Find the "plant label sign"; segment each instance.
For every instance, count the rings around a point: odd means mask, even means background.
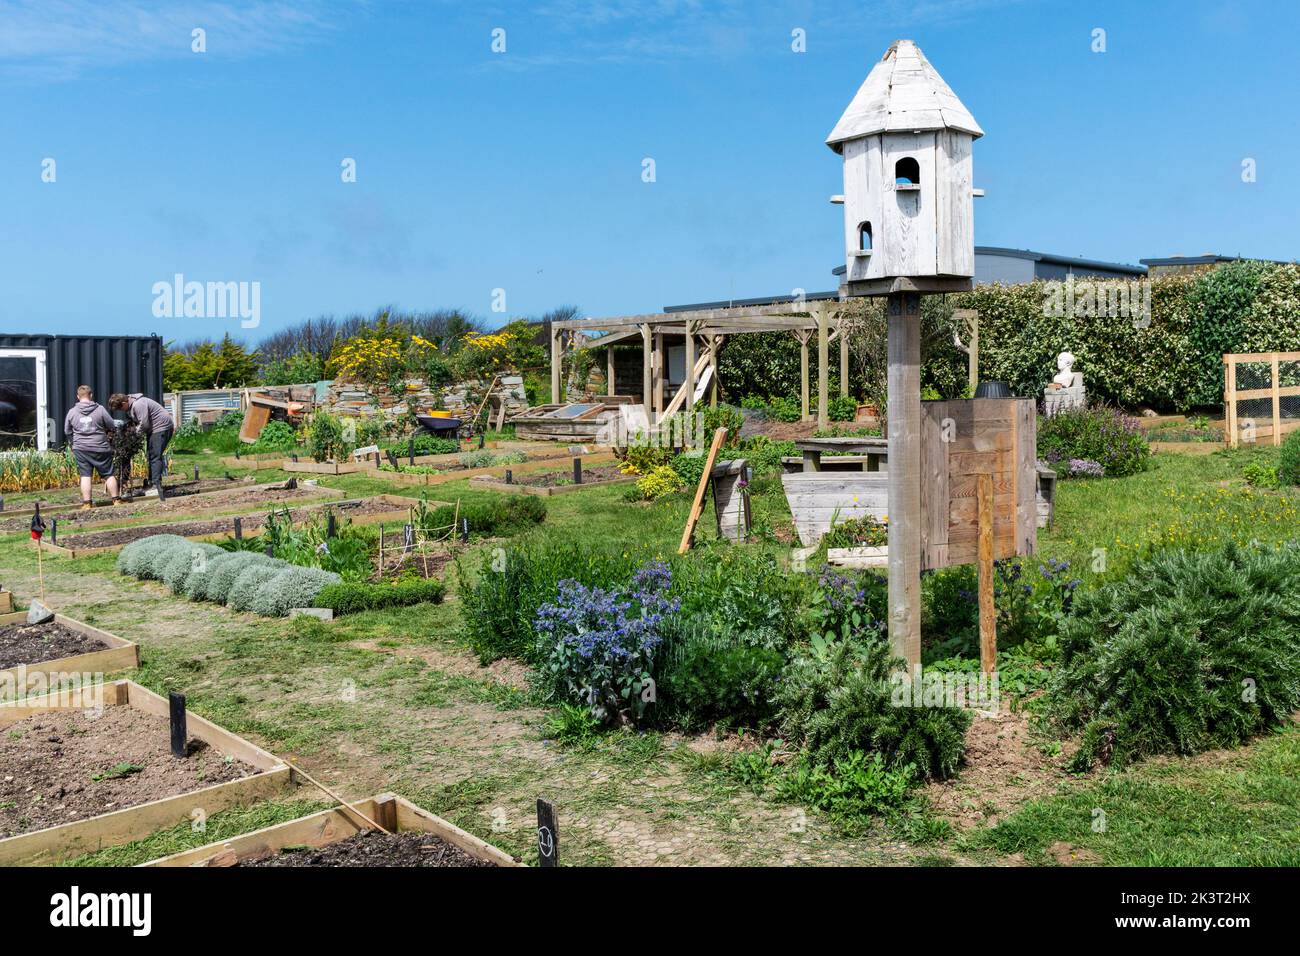
[[[550,802],[539,798],[537,802],[537,831],[539,858],[539,867],[558,867],[558,827],[556,821],[554,805]]]

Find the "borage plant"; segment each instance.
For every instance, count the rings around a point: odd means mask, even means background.
[[[601,723],[628,723],[640,720],[654,697],[651,676],[667,619],[679,611],[679,601],[667,597],[672,575],[664,562],[653,562],[638,570],[628,587],[609,590],[585,586],[571,579],[560,581],[556,601],[540,606],[535,625],[539,637],[540,679],[549,699],[585,704]]]

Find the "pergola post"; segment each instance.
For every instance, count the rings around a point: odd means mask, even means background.
[[[606,347],[606,358],[607,396],[613,397],[616,393],[615,380],[615,370],[614,347],[611,345]]]
[[[710,407],[716,409],[719,401],[720,389],[718,355],[724,336],[710,336],[710,367],[711,371],[710,390]]]
[[[652,366],[653,378],[653,408],[655,415],[654,421],[658,423],[658,416],[662,413],[664,406],[664,389],[666,374],[664,350],[664,336],[662,332],[655,332],[653,338],[654,345]]]
[[[652,336],[649,324],[644,324],[640,326],[643,350],[643,364],[642,401],[647,413],[648,417],[652,415]]]
[[[804,331],[795,333],[800,343],[801,397],[801,420],[806,421],[810,420],[809,371],[809,334]]]
[[[828,307],[824,304],[814,306],[817,323],[818,347],[818,406],[817,419],[819,428],[826,428],[829,420],[828,397]]]
[[[888,424],[888,559],[889,637],[892,654],[907,661],[909,672],[920,665],[921,595],[920,587],[921,541],[920,486],[921,474],[920,333],[920,295],[916,293],[891,293],[887,300],[888,344],[887,404]]]
[[[686,379],[683,387],[688,389],[684,402],[679,406],[683,411],[688,412],[693,408],[696,383],[695,364],[696,360],[695,353],[695,340],[694,323],[688,319],[685,324],[685,357]]]
[[[563,331],[552,326],[551,339],[551,404],[561,404],[561,373],[563,352],[562,343]]]
[[[840,369],[840,395],[846,397],[850,394],[849,389],[849,347],[845,323],[841,321],[838,328],[839,357]]]

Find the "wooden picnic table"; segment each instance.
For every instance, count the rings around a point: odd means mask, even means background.
[[[834,437],[812,438],[795,441],[796,448],[803,454],[804,472],[820,471],[822,455],[826,452],[835,452],[866,455],[866,471],[879,471],[881,462],[887,461],[888,453],[888,439],[883,437]]]

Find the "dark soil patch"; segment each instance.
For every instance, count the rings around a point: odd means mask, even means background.
[[[555,487],[573,485],[573,474],[571,466],[568,470],[560,471],[513,475],[513,483],[533,487]],[[630,477],[621,472],[620,467],[616,465],[583,468],[583,484],[620,479]],[[493,481],[504,481],[504,478],[493,477]]]
[[[405,831],[393,834],[385,834],[375,830],[367,830],[346,839],[318,848],[286,848],[271,856],[240,861],[240,866],[263,867],[490,867],[495,864],[478,859],[433,834],[419,831]]]
[[[23,664],[34,664],[84,654],[104,649],[108,646],[102,641],[55,622],[49,622],[44,624],[32,625],[17,623],[0,626],[0,668],[8,668]]]
[[[235,516],[223,516],[211,519],[175,522],[163,525],[149,525],[89,532],[67,536],[60,535],[57,544],[74,549],[85,549],[123,545],[142,538],[157,534],[174,534],[186,537],[233,532]],[[309,512],[319,515],[325,507],[331,507],[340,518],[365,516],[397,510],[392,504],[374,499],[365,499],[358,501],[321,503],[312,505]],[[244,533],[255,533],[265,521],[265,514],[255,513],[241,516]],[[268,494],[295,496],[303,493],[299,491],[275,491]],[[308,508],[291,512],[296,518]],[[261,501],[275,501],[269,497],[255,499]]]
[[[40,714],[8,726],[0,735],[0,839],[31,831],[64,824],[249,776],[257,772],[253,767],[218,753],[199,740],[190,740],[188,756],[180,760],[171,756],[168,722],[126,706],[112,706],[97,716],[87,711]]]
[[[453,554],[444,549],[432,549],[423,556],[417,551],[399,554],[386,553],[384,557],[384,566],[381,574],[377,566],[378,558],[374,558],[377,567],[371,577],[372,581],[377,582],[413,576],[420,578],[431,579],[440,577],[444,568],[454,560]]]

